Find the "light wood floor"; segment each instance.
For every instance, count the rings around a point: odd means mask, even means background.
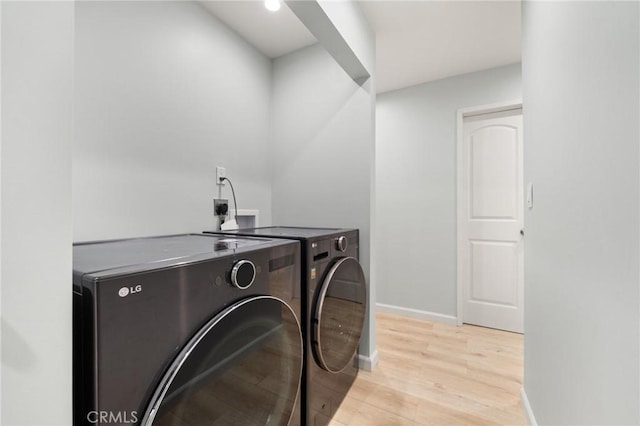
[[[458,327],[382,313],[377,315],[377,343],[380,361],[372,373],[362,371],[330,424],[338,426],[445,425],[526,425],[519,395],[522,384],[523,358],[523,335],[466,325]]]

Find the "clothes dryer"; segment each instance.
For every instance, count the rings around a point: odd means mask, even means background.
[[[295,241],[205,235],[199,234],[73,244],[74,343],[74,424],[199,425],[209,424],[284,425],[300,423],[300,393],[303,359],[303,344],[300,323],[300,244]]]
[[[366,279],[359,262],[359,232],[355,229],[288,227],[266,227],[225,231],[224,235],[293,239],[301,241],[302,259],[301,277],[303,306],[302,310],[305,347],[305,361],[302,394],[302,404],[303,417],[307,425],[325,425],[329,423],[349,390],[358,373],[358,347],[363,328],[366,312]]]

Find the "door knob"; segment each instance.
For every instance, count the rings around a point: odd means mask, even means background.
[[[520,231],[520,235],[524,237],[524,231],[522,228]]]

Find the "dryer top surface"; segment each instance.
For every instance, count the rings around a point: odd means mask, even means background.
[[[302,240],[327,236],[350,231],[354,231],[351,229],[329,228],[292,227],[282,226],[272,226],[270,227],[266,227],[242,229],[231,231],[223,231],[228,235],[253,235],[262,237],[287,238]]]
[[[73,264],[74,274],[81,274],[118,269],[136,265],[146,265],[150,266],[171,263],[177,264],[206,259],[211,259],[235,254],[248,252],[257,249],[286,244],[284,240],[271,240],[263,238],[237,237],[226,235],[189,234],[179,235],[81,243],[74,244],[73,251]]]

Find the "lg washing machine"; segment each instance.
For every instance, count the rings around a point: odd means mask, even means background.
[[[300,285],[300,244],[296,241],[205,235],[201,234],[132,239],[75,244],[73,248],[74,342],[74,424],[174,425],[284,425],[300,423],[300,394],[303,360]]]
[[[358,347],[363,328],[366,311],[366,283],[364,274],[359,262],[359,231],[354,229],[306,228],[299,227],[266,227],[225,231],[225,235],[293,239],[301,242],[302,258],[301,278],[303,303],[302,311],[305,346],[305,361],[302,394],[302,404],[303,417],[307,425],[325,425],[329,423],[350,388],[358,373]]]

